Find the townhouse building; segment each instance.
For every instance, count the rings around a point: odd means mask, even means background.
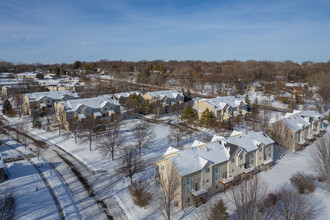
[[[52,91],[48,92],[40,92],[28,93],[24,94],[23,98],[24,102],[23,105],[23,109],[27,114],[32,115],[32,113],[54,113],[54,106],[57,102],[66,100],[79,98],[79,96],[73,91]]]
[[[199,119],[200,119],[203,112],[207,109],[212,112],[215,119],[220,121],[227,120],[232,117],[236,117],[241,115],[245,115],[247,112],[247,104],[242,100],[244,99],[237,98],[233,96],[228,96],[226,97],[220,97],[209,99],[197,99],[194,104],[194,108],[197,112]]]
[[[296,110],[293,114],[287,114],[284,119],[269,124],[268,129],[268,134],[277,142],[284,147],[289,149],[290,151],[295,152],[300,150],[307,145],[311,144],[315,139],[321,135],[324,130],[324,116],[315,111],[305,111],[301,112]]]
[[[151,104],[152,103],[156,103],[160,105],[163,109],[165,111],[171,111],[171,107],[176,104],[180,104],[184,103],[184,97],[181,93],[176,90],[162,90],[164,91],[148,92],[143,95],[143,99],[145,100],[149,100]]]
[[[120,114],[120,104],[116,100],[113,95],[104,95],[96,97],[80,99],[70,100],[58,102],[55,106],[55,115],[57,120],[61,122],[65,129],[72,130],[77,123],[81,123],[87,120],[105,120]]]
[[[206,201],[209,196],[218,192],[226,190],[232,183],[246,177],[259,171],[259,172],[268,168],[273,164],[273,159],[274,141],[262,132],[257,132],[251,131],[246,134],[235,132],[229,138],[223,138],[218,136],[209,143],[204,143],[196,140],[190,149],[180,150],[169,147],[163,156],[164,158],[154,163],[154,169],[155,179],[165,183],[172,174],[173,168],[179,181],[174,200],[180,208],[184,208],[201,203]]]
[[[130,96],[134,94],[138,96],[142,101],[142,98],[143,100],[142,95],[140,92],[136,91],[130,91],[132,92],[127,92],[115,93],[114,95],[116,99],[119,103],[122,103],[127,100]]]

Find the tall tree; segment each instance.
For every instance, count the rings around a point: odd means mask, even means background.
[[[121,173],[122,171],[123,175],[129,176],[131,185],[133,182],[133,177],[137,172],[141,171],[144,165],[144,162],[138,154],[137,149],[132,146],[127,146],[122,149],[122,154],[121,158],[122,162],[122,166],[117,168],[117,172]]]
[[[180,182],[179,176],[176,169],[172,166],[167,174],[167,177],[163,176],[160,180],[161,190],[159,191],[159,195],[160,207],[162,211],[162,213],[167,220],[171,220],[173,215],[173,208],[172,199],[176,197],[178,193]]]
[[[121,132],[122,122],[115,120],[117,121],[109,121],[106,125],[106,130],[105,134],[99,136],[97,140],[98,144],[99,144],[99,148],[98,148],[100,152],[104,157],[111,156],[112,160],[114,160],[114,156],[117,149],[121,146],[124,141],[124,137]]]
[[[171,126],[169,129],[169,133],[168,138],[169,142],[174,142],[177,149],[181,147],[181,143],[186,133],[186,130],[183,128],[179,126]]]
[[[154,134],[150,126],[147,122],[139,122],[134,126],[133,131],[133,135],[136,141],[136,145],[139,151],[139,156],[141,156],[141,150],[142,148],[146,148],[149,144],[151,144],[154,138]]]

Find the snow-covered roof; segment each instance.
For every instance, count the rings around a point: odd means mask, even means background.
[[[166,156],[174,153],[179,152],[179,150],[175,148],[170,146],[166,151],[163,156]]]
[[[133,91],[131,92],[125,92],[119,93],[115,93],[114,96],[118,99],[122,97],[124,98],[128,98],[129,96],[134,94],[138,95],[142,94],[141,93],[137,91]]]
[[[25,77],[30,76],[35,76],[39,73],[33,72],[26,72],[22,73],[15,74],[18,76],[27,76]]]
[[[78,114],[78,117],[81,119],[85,119],[86,118],[85,114]]]
[[[243,134],[244,133],[239,131],[233,130],[230,136],[239,136]]]
[[[200,141],[196,140],[195,140],[192,145],[192,147],[197,147],[205,145],[206,144]]]
[[[204,101],[210,105],[215,107],[215,109],[222,110],[227,104],[233,108],[235,108],[239,106],[243,101],[243,99],[234,97],[235,96],[228,96],[224,97],[219,97],[208,99],[201,99],[198,101]]]
[[[299,115],[293,115],[284,119],[284,124],[288,127],[295,131],[299,131],[300,130],[305,126],[309,126],[309,123],[305,120],[309,120],[308,119],[304,119]]]
[[[181,176],[185,176],[201,170],[205,167],[205,165],[209,162],[213,164],[219,164],[229,160],[229,149],[226,148],[223,143],[215,142],[206,143],[206,147],[202,148],[195,147],[188,149],[179,151],[177,156],[170,157],[169,159],[177,169]]]
[[[233,145],[237,146],[247,152],[257,150],[260,144],[264,144],[265,146],[276,142],[273,140],[268,136],[265,133],[261,132],[249,131],[249,132],[240,136],[231,136],[227,138],[223,139],[223,142],[229,143]]]
[[[217,142],[223,139],[224,139],[224,137],[219,135],[214,135],[214,136],[211,141],[212,142]]]
[[[324,118],[324,116],[316,111],[312,110],[306,110],[308,111],[303,111],[299,113],[298,113],[301,117],[305,118],[306,117],[313,118],[314,120],[318,120]]]
[[[98,109],[102,108],[105,104],[109,103],[113,105],[120,106],[120,105],[115,99],[112,95],[103,95],[98,97],[79,99],[69,100],[60,102],[61,105],[66,107],[66,110],[72,110],[76,111],[81,105],[94,109]]]
[[[99,112],[95,112],[92,114],[96,117],[102,116],[102,113],[98,111]]]
[[[164,90],[162,91],[149,92],[146,94],[148,94],[152,97],[156,98],[157,99],[162,99],[163,97],[167,97],[171,99],[174,99],[178,97],[179,95],[179,97],[183,97],[183,95],[182,95],[176,90]]]
[[[60,100],[66,96],[70,96],[73,98],[77,98],[79,97],[76,92],[72,91],[50,91],[46,92],[41,92],[27,93],[26,95],[31,101],[34,100],[38,101],[44,97],[46,97],[55,100]]]

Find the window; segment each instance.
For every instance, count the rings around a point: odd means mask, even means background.
[[[188,197],[185,199],[185,203],[189,203],[190,201],[190,197]]]
[[[259,152],[263,151],[262,150],[262,147],[259,147]]]
[[[209,179],[208,180],[207,178],[206,183],[209,183]]]
[[[164,170],[164,165],[161,165],[161,170]]]
[[[251,164],[253,164],[253,160],[251,160]]]
[[[209,171],[209,167],[205,168],[205,173],[208,173]]]
[[[191,186],[189,185],[184,187],[184,192],[182,193],[187,193],[191,191]]]
[[[218,185],[216,185],[215,188],[215,190],[218,190]]]
[[[234,169],[232,169],[232,172],[234,172]]]
[[[254,156],[254,154],[251,154],[250,157],[253,158]]]
[[[243,160],[243,152],[240,156],[240,160]]]
[[[235,158],[232,158],[231,162],[234,163],[235,162]]]
[[[220,167],[214,167],[214,173],[218,173],[220,169],[218,168]]]
[[[186,177],[185,180],[184,185],[188,185],[191,184],[192,180],[192,178],[190,177]]]
[[[261,160],[261,157],[259,157],[259,160]]]
[[[219,178],[218,174],[217,176],[216,174],[214,177],[215,180],[218,180]]]
[[[271,152],[269,152],[269,157],[271,157]]]

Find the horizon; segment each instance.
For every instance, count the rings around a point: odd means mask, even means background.
[[[132,62],[162,60],[221,62],[230,60],[245,61],[252,60],[274,62],[283,62],[289,60],[300,64],[305,61],[320,62],[328,62],[330,58],[330,2],[323,0],[316,2],[309,0],[300,1],[296,0],[288,2],[281,0],[271,2],[262,0],[247,2],[242,0],[234,1],[220,1],[211,0],[200,2],[196,0],[184,1],[147,0],[131,1],[107,1],[101,0],[93,3],[86,1],[47,1],[41,2],[34,0],[23,1],[18,0],[7,2],[0,2],[0,60],[16,63],[32,64],[37,63],[45,64],[72,63],[78,60],[86,62],[96,62],[102,59],[112,61],[117,60]]]

